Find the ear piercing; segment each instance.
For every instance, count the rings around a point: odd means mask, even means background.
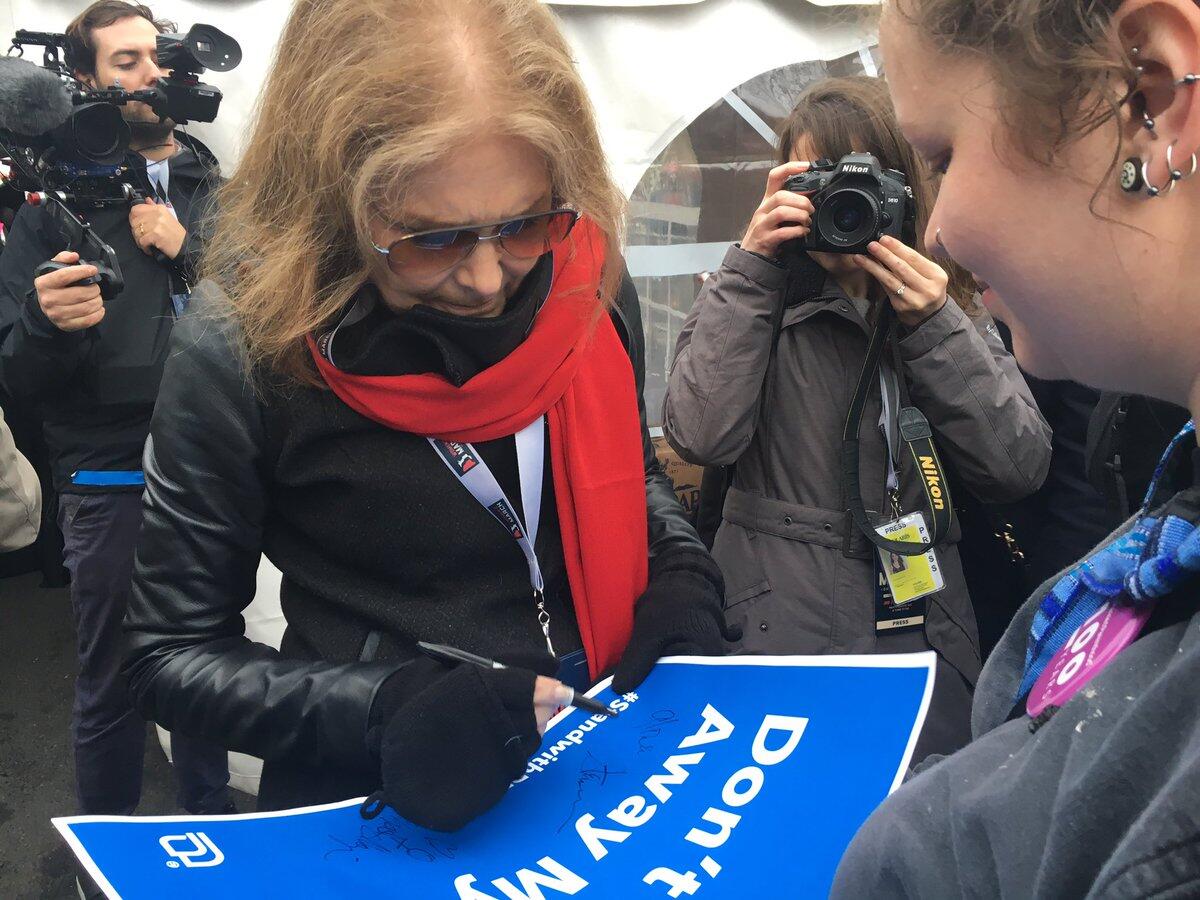
[[[1119,176],[1119,183],[1122,190],[1128,193],[1134,193],[1140,191],[1145,185],[1142,175],[1145,165],[1137,156],[1126,159],[1122,165]]]
[[[1153,137],[1158,138],[1155,129],[1156,122],[1150,115],[1147,108],[1144,96],[1143,95],[1141,113],[1143,126]],[[1145,71],[1144,66],[1139,64],[1134,66],[1135,78],[1135,86],[1139,82]],[[1133,47],[1130,52],[1132,58],[1136,60],[1139,56],[1141,48]]]
[[[1167,148],[1166,154],[1168,173],[1168,180],[1160,186],[1152,184],[1149,180],[1147,172],[1151,156],[1144,161],[1137,157],[1131,157],[1124,162],[1121,169],[1119,180],[1122,190],[1132,193],[1144,190],[1148,197],[1164,196],[1171,191],[1176,183],[1194,175],[1197,171],[1198,163],[1196,154],[1192,152],[1189,171],[1185,172],[1176,168],[1173,158],[1173,149],[1178,141],[1172,141]]]
[[[1172,157],[1173,148],[1178,141],[1173,141],[1167,146],[1166,156],[1168,169],[1172,183],[1180,181],[1195,174],[1197,170],[1197,157],[1195,153],[1191,153],[1191,158],[1190,171],[1185,175],[1182,171],[1175,168]]]
[[[1197,156],[1192,152],[1190,169],[1186,173],[1174,165],[1173,152],[1177,141],[1171,141],[1166,150],[1168,180],[1161,185],[1153,185],[1148,179],[1148,168],[1151,156],[1144,160],[1137,156],[1128,157],[1122,165],[1119,174],[1119,183],[1122,190],[1129,193],[1144,192],[1149,198],[1164,196],[1171,191],[1176,183],[1194,175],[1197,170]],[[1157,139],[1155,119],[1150,115],[1143,93],[1141,112],[1142,125],[1153,139]],[[1132,47],[1129,54],[1134,61],[1134,89],[1145,72],[1145,67],[1136,61],[1140,59],[1140,47]],[[1193,86],[1200,81],[1200,75],[1188,73],[1174,82],[1177,87]],[[1131,87],[1130,102],[1135,95]]]

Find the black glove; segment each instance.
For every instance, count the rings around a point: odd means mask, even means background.
[[[465,663],[450,669],[428,660],[415,660],[382,684],[371,710],[368,740],[376,745],[382,788],[364,804],[363,815],[378,814],[380,800],[412,823],[440,831],[456,831],[496,804],[504,796],[510,783],[522,775],[531,756],[541,743],[533,707],[535,675],[556,666],[546,653],[521,659],[527,668],[485,669]],[[505,664],[519,663],[509,656]]]
[[[645,592],[636,604],[631,638],[614,673],[612,688],[616,693],[626,693],[640,685],[660,657],[671,655],[723,655],[727,652],[726,641],[740,641],[741,631],[726,624],[723,610],[724,581],[716,562],[705,551],[688,548],[651,561],[649,582]]]

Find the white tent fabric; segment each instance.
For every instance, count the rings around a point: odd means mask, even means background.
[[[801,61],[834,59],[854,52],[873,41],[870,22],[854,12],[826,10],[786,0],[705,0],[699,4],[663,9],[557,8],[596,107],[603,140],[617,180],[628,196],[657,155],[701,112],[742,83],[763,72]]]
[[[831,0],[816,5],[792,0],[699,0],[685,3],[654,0],[597,3],[576,1],[552,4],[575,51],[595,104],[608,154],[620,185],[630,194],[648,164],[698,113],[739,84],[764,71],[795,62],[839,58],[871,41],[871,23],[854,10],[828,10]],[[286,0],[161,0],[150,4],[156,13],[185,27],[199,20],[214,24],[238,39],[244,52],[242,65],[229,73],[211,73],[205,78],[224,92],[224,98],[217,122],[189,127],[217,153],[227,171],[231,168],[285,17]],[[18,28],[61,31],[86,0],[9,0],[7,18],[0,12],[0,24]]]

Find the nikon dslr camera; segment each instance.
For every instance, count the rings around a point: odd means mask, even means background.
[[[896,170],[884,169],[872,154],[851,153],[836,163],[826,159],[819,160],[806,172],[791,177],[783,184],[786,191],[808,194],[815,208],[812,227],[808,235],[796,242],[804,250],[850,254],[867,252],[867,245],[887,234],[902,240],[911,235],[915,226],[915,204],[904,174]]]

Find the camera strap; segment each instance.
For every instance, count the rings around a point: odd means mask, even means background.
[[[879,315],[869,341],[867,355],[848,412],[842,440],[841,457],[841,474],[843,495],[854,523],[873,545],[883,550],[905,556],[916,556],[927,552],[948,536],[953,521],[953,508],[948,484],[932,436],[932,430],[924,414],[911,403],[893,335],[896,319],[890,303],[884,301],[879,304]],[[928,544],[890,540],[878,534],[868,515],[862,498],[859,459],[860,443],[859,434],[869,391],[876,381],[885,347],[892,347],[901,403],[897,418],[897,428],[917,467],[933,522],[932,536]]]

